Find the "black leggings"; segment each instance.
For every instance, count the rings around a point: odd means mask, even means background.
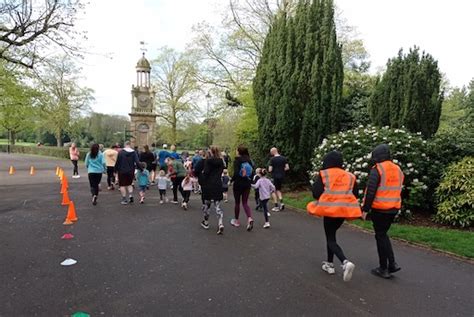
[[[344,222],[346,218],[340,218],[324,217],[324,226],[327,243],[327,261],[331,263],[333,262],[334,254],[338,257],[342,264],[346,258],[341,248],[336,241],[336,232],[341,226]]]
[[[269,222],[268,211],[268,203],[269,199],[263,199],[265,200],[260,200],[260,206],[262,207],[264,215],[265,221],[265,222]]]
[[[183,195],[183,201],[186,203],[188,203],[190,198],[191,192],[192,191],[184,191],[184,189],[182,193]]]
[[[77,175],[79,174],[78,171],[78,161],[76,160],[71,160],[71,161],[73,165],[73,175]]]
[[[372,212],[370,216],[372,220],[375,233],[375,237],[377,245],[377,249],[379,257],[380,269],[386,269],[394,265],[395,261],[394,255],[390,239],[387,233],[395,217],[395,214],[389,214],[376,212]]]
[[[98,196],[99,190],[99,185],[101,181],[102,175],[102,173],[89,173],[88,175],[90,186],[91,194],[97,196]]]
[[[181,184],[184,179],[184,177],[175,177],[172,183],[173,183],[173,190],[172,188],[173,193],[173,197],[174,201],[178,201],[177,192],[179,190],[184,199],[183,189],[181,185]]]
[[[115,182],[115,170],[114,166],[107,166],[107,183],[109,187],[113,186],[113,185]]]

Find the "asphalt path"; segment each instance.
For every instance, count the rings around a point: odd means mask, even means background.
[[[234,203],[224,204],[226,228],[223,236],[216,235],[216,218],[211,216],[211,230],[205,231],[199,225],[202,217],[199,198],[194,194],[187,212],[172,204],[160,205],[156,187],[147,192],[146,204],[121,206],[118,191],[107,191],[104,177],[97,207],[91,205],[86,169],[80,165],[81,178],[77,180],[69,178],[70,196],[75,203],[79,220],[74,226],[62,226],[67,208],[60,205],[59,182],[55,174],[55,166],[62,166],[70,176],[72,165],[69,161],[30,156],[0,154],[0,316],[66,316],[81,310],[95,316],[393,316],[474,316],[474,267],[471,263],[399,242],[393,241],[395,253],[402,270],[392,280],[383,280],[370,274],[370,270],[378,264],[374,236],[345,225],[338,233],[338,239],[348,258],[357,265],[352,281],[343,283],[341,269],[337,266],[337,274],[331,277],[321,270],[320,264],[326,257],[325,239],[321,220],[291,210],[272,214],[271,229],[263,229],[263,214],[255,212],[256,226],[252,232],[229,226]],[[79,263],[65,268],[59,264],[66,258],[74,258]],[[60,240],[67,231],[75,235],[74,240]],[[7,175],[10,164],[16,167],[15,175]],[[37,169],[34,176],[28,175],[31,164]]]

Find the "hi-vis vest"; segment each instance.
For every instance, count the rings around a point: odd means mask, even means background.
[[[401,194],[404,177],[403,173],[399,166],[394,163],[390,161],[384,161],[376,164],[375,169],[376,167],[380,177],[380,182],[376,192],[374,200],[371,207],[374,209],[384,210],[395,209],[401,209]]]
[[[339,168],[328,168],[330,169],[321,170],[320,173],[321,178],[324,185],[324,191],[318,201],[310,202],[307,206],[308,213],[318,216],[336,217],[352,219],[361,217],[361,209],[358,201],[353,192],[353,188],[356,178],[353,174],[345,171]]]

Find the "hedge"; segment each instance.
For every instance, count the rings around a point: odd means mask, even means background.
[[[39,147],[35,146],[31,146],[11,145],[10,148],[10,152],[15,153],[37,155],[53,157],[65,159],[69,159],[69,149],[67,148],[50,147],[44,146]],[[80,160],[84,160],[86,155],[89,150],[90,149],[80,148]],[[0,152],[8,152],[8,146],[0,143]]]

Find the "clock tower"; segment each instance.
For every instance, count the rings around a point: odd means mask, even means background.
[[[151,67],[149,61],[145,58],[145,54],[143,53],[136,66],[137,80],[136,85],[132,85],[132,108],[131,113],[129,113],[131,119],[130,130],[132,137],[131,142],[133,146],[137,146],[142,150],[144,145],[151,145],[154,141],[156,121],[157,114],[155,112],[155,92],[151,86],[150,77]]]

